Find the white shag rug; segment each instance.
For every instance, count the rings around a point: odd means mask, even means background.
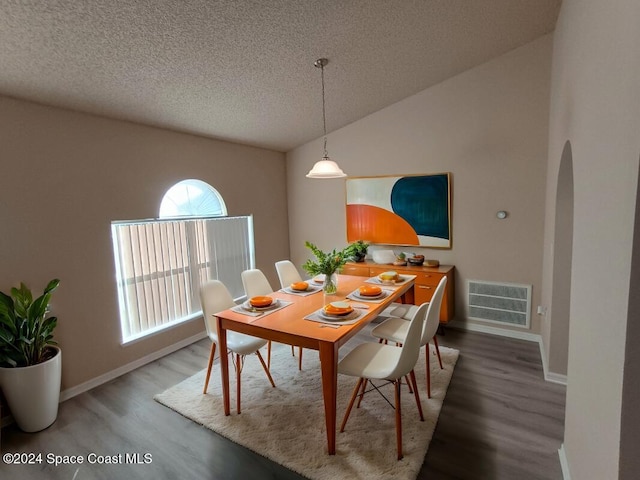
[[[214,363],[207,395],[202,394],[206,369],[154,397],[161,404],[239,444],[312,480],[363,479],[415,479],[423,463],[459,353],[456,349],[440,347],[444,369],[440,370],[433,346],[431,346],[431,400],[426,396],[425,351],[423,347],[415,369],[425,420],[420,422],[414,398],[405,385],[402,390],[403,460],[397,461],[396,452],[395,413],[387,402],[375,391],[366,394],[359,409],[353,408],[344,432],[336,434],[336,455],[327,455],[326,434],[318,355],[316,351],[305,349],[303,355],[303,371],[298,370],[297,347],[296,358],[292,357],[290,347],[273,343],[271,371],[276,387],[272,389],[256,355],[247,356],[242,373],[241,415],[236,413],[235,394],[235,372],[230,366],[231,416],[224,416],[221,390],[219,360]],[[337,425],[338,430],[357,379],[338,374]],[[393,404],[393,385],[382,388],[388,398]]]

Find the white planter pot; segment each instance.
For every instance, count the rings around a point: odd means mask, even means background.
[[[57,347],[51,347],[57,349],[57,354],[52,358],[40,364],[27,367],[7,368],[0,368],[0,385],[14,419],[19,428],[26,432],[36,432],[44,429],[51,425],[57,418],[61,383],[61,350]]]

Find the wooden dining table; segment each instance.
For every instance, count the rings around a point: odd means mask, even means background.
[[[325,300],[322,292],[304,296],[289,294],[283,291],[273,292],[270,296],[293,303],[271,313],[255,317],[239,313],[231,309],[216,313],[218,332],[218,340],[220,352],[227,352],[227,329],[277,342],[319,351],[323,397],[324,403],[328,453],[333,456],[336,452],[336,422],[338,349],[376,317],[391,303],[398,300],[403,302],[408,293],[413,293],[414,277],[392,286],[383,285],[388,295],[378,302],[358,302],[370,307],[365,309],[357,322],[351,325],[341,325],[337,328],[321,328],[326,324],[304,319],[309,315],[323,307]],[[330,298],[334,300],[343,299],[364,284],[367,278],[361,276],[339,275],[338,282],[338,292]],[[229,364],[227,355],[220,355],[224,411],[225,415],[230,415]]]

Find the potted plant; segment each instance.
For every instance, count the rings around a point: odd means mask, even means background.
[[[312,277],[320,274],[324,275],[323,291],[327,294],[335,294],[337,291],[337,272],[346,262],[349,257],[345,252],[348,248],[341,251],[334,249],[330,252],[326,253],[321,250],[315,245],[307,241],[304,245],[314,253],[316,260],[308,259],[301,267]]]
[[[39,431],[51,425],[57,417],[61,380],[61,351],[53,339],[53,332],[57,324],[57,317],[48,316],[52,292],[59,286],[59,279],[49,281],[42,295],[34,299],[31,290],[22,282],[19,288],[11,288],[10,295],[0,292],[0,385],[18,427],[27,432]]]
[[[367,253],[369,244],[363,240],[359,240],[346,247],[344,251],[347,256],[351,258],[356,262],[363,262]]]

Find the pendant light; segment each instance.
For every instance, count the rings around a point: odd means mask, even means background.
[[[322,104],[323,120],[324,142],[324,154],[322,160],[316,162],[311,171],[306,176],[310,178],[326,179],[347,177],[346,175],[337,164],[329,158],[327,151],[327,136],[326,125],[325,102],[324,69],[328,62],[327,58],[320,58],[314,62],[314,66],[321,69],[322,87]]]

